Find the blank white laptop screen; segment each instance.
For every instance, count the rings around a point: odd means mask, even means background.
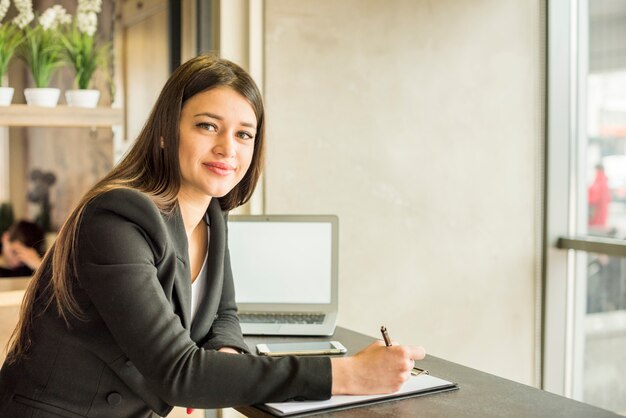
[[[332,224],[323,222],[229,222],[229,234],[228,239],[237,303],[248,303],[325,304],[331,302],[332,262]]]

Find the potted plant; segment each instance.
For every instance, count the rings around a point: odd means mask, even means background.
[[[97,15],[101,9],[101,0],[81,0],[78,5],[76,17],[72,25],[68,27],[63,31],[61,39],[63,43],[66,61],[72,66],[75,72],[75,82],[77,89],[66,91],[65,95],[68,106],[87,107],[96,107],[100,96],[100,91],[95,89],[88,89],[95,70],[106,62],[106,54],[109,49],[108,43],[98,45],[95,36],[97,25]]]
[[[0,234],[9,229],[9,228],[13,223],[15,219],[12,204],[8,202],[0,203]]]
[[[7,71],[9,63],[13,56],[16,49],[23,40],[18,26],[13,22],[8,22],[2,23],[10,5],[10,0],[0,0],[0,106],[6,106],[10,105],[13,97],[14,89],[10,87],[6,87],[2,85],[4,77]]]
[[[62,63],[62,54],[63,48],[60,38],[59,26],[70,23],[71,17],[62,6],[56,5],[44,11],[33,26],[27,25],[23,26],[24,42],[18,47],[18,53],[29,69],[33,78],[36,88],[28,88],[24,91],[27,103],[33,105],[52,107],[56,106],[60,93],[59,88],[49,88],[48,86],[53,74]],[[27,8],[32,12],[32,0],[16,0],[16,5],[20,11]]]

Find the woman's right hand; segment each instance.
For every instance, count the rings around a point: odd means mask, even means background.
[[[356,395],[392,393],[400,389],[401,385],[409,378],[415,360],[422,360],[425,356],[424,348],[417,346],[410,346],[394,345],[387,347],[381,340],[373,343],[352,357],[335,358],[331,359],[333,380],[332,389],[332,394],[349,394]]]

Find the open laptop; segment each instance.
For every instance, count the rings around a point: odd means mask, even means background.
[[[247,335],[332,335],[335,331],[338,301],[338,217],[331,215],[230,215],[228,223],[228,243],[240,321],[243,333]]]

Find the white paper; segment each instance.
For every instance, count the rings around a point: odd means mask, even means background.
[[[270,403],[264,404],[282,415],[288,415],[323,409],[329,409],[351,404],[362,403],[383,399],[397,397],[410,394],[414,394],[440,388],[449,388],[455,386],[452,382],[429,375],[421,374],[423,375],[413,376],[404,383],[399,391],[390,394],[376,395],[336,395],[327,400],[319,401],[293,401],[277,403]]]

